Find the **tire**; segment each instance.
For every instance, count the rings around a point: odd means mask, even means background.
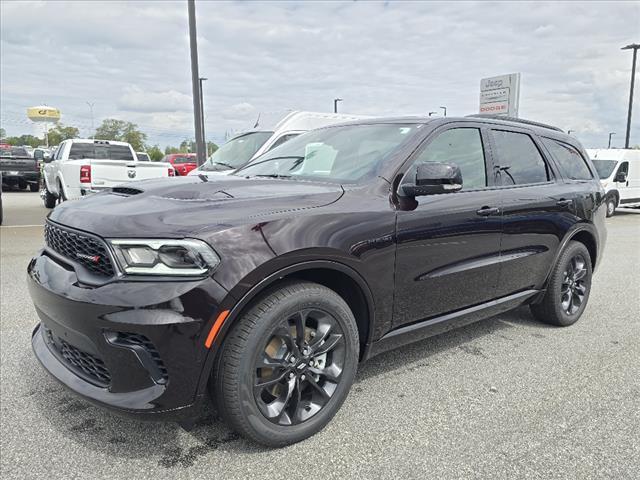
[[[66,195],[65,197],[63,186],[59,179],[58,181],[58,191],[59,193],[57,199],[58,199],[58,203],[61,203],[67,200]]]
[[[46,208],[53,209],[56,205],[57,199],[48,189],[45,182],[44,189],[44,193],[43,197],[44,205]]]
[[[301,441],[317,433],[328,424],[345,400],[355,377],[359,355],[359,341],[355,318],[345,301],[333,291],[321,285],[304,281],[293,281],[281,284],[256,299],[234,325],[224,341],[216,362],[210,385],[219,413],[228,425],[243,436],[269,447],[280,447]],[[274,368],[257,367],[267,360]],[[302,342],[311,352],[298,348]],[[335,382],[328,380],[334,375],[338,376]],[[257,383],[266,383],[261,389]],[[330,352],[322,355],[323,348]],[[318,357],[310,352],[322,353]],[[305,319],[296,323],[295,318]]]
[[[615,196],[611,196],[607,198],[606,203],[606,217],[608,218],[614,215],[617,205],[617,201]]]
[[[542,322],[558,326],[568,326],[574,324],[581,316],[588,302],[591,287],[592,273],[591,258],[588,250],[584,244],[576,241],[570,241],[561,254],[551,273],[548,283],[546,292],[541,302],[530,306],[531,311],[536,319]]]
[[[31,192],[38,192],[39,190],[39,185],[36,183],[32,183],[28,185]]]

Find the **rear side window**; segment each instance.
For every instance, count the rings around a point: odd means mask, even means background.
[[[132,151],[128,146],[124,145],[95,144],[87,143],[73,143],[70,148],[69,157],[70,160],[85,159],[99,159],[118,160],[133,161],[134,159]]]
[[[542,138],[543,144],[548,148],[564,176],[572,180],[591,180],[593,177],[584,159],[576,149],[566,144],[547,138]]]
[[[499,130],[492,130],[495,146],[497,151],[499,174],[502,185],[520,185],[547,182],[549,178],[548,168],[543,158],[533,140],[530,136],[526,134]]]
[[[414,165],[429,162],[454,163],[460,168],[463,182],[463,190],[485,187],[487,185],[485,159],[480,131],[475,128],[453,128],[440,134],[423,149],[418,155]]]

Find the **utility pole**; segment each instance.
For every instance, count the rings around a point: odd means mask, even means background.
[[[340,98],[335,98],[334,101],[334,113],[338,113],[338,102],[340,102],[344,100]]]
[[[438,108],[443,109],[444,113],[444,117],[448,116],[447,115],[447,107],[445,106],[441,106]]]
[[[205,157],[208,157],[208,149],[206,141],[205,128],[204,102],[203,95],[203,81],[209,80],[205,77],[199,77],[200,100],[200,108],[202,123],[201,121],[202,127],[202,136],[203,142],[205,146]]]
[[[634,90],[635,76],[637,53],[638,48],[640,48],[640,44],[631,44],[621,48],[624,50],[633,50],[631,79],[628,112],[626,131],[625,144],[625,149],[629,149],[630,141],[630,134],[632,113],[632,109]]]
[[[187,0],[189,25],[190,48],[191,58],[192,86],[194,114],[194,121],[196,144],[197,162],[198,166],[202,165],[206,159],[206,147],[204,143],[202,110],[200,85],[198,63],[197,40],[195,9],[195,0]]]
[[[90,112],[91,123],[92,139],[95,139],[94,117],[93,110],[93,109],[95,102],[88,102],[87,100],[86,104],[89,106]]]
[[[608,147],[606,148],[610,149],[611,147],[612,136],[616,134],[616,132],[610,132],[609,135],[608,143]]]

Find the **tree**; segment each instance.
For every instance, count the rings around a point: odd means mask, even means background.
[[[70,126],[66,126],[66,128],[63,124],[59,123],[48,132],[49,145],[57,145],[63,141],[68,139],[79,138],[79,132],[78,128]]]
[[[130,143],[135,151],[142,151],[144,148],[144,143],[147,138],[146,134],[138,130],[138,126],[133,123],[115,119],[105,119],[100,126],[96,129],[95,138],[97,139],[121,141]]]
[[[182,153],[191,153],[192,146],[193,146],[195,142],[190,139],[186,139],[181,142],[179,149],[181,154]]]
[[[207,157],[208,157],[214,153],[219,148],[218,145],[213,142],[207,142]]]
[[[7,143],[16,146],[28,145],[35,148],[39,146],[44,144],[44,139],[39,138],[32,135],[26,134],[28,135],[22,135],[18,137],[14,136],[15,137],[8,137],[3,140]]]
[[[181,153],[180,149],[176,147],[171,146],[167,146],[165,149],[165,154],[170,154]]]
[[[6,136],[6,132],[4,128],[0,128],[0,139],[4,139]]]
[[[161,161],[164,156],[164,154],[157,144],[151,147],[148,147],[146,151],[152,161]]]

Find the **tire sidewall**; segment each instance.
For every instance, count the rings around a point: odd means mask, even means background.
[[[606,214],[607,217],[610,217],[614,215],[616,209],[617,203],[616,198],[612,196],[607,199],[606,204],[607,209]]]
[[[259,326],[251,331],[244,348],[248,355],[243,355],[239,367],[239,378],[237,395],[238,405],[242,415],[260,442],[272,445],[284,445],[300,441],[314,434],[324,427],[335,415],[346,398],[355,377],[358,362],[359,346],[357,329],[353,315],[347,305],[337,294],[327,295],[330,290],[322,287],[316,289],[308,289],[295,295],[291,295],[273,305],[265,311],[261,310]],[[345,344],[345,362],[340,382],[328,403],[314,416],[301,424],[289,426],[276,425],[262,415],[254,398],[253,389],[255,370],[255,363],[267,340],[282,321],[300,310],[308,308],[318,309],[331,314],[339,324],[343,331]]]
[[[586,247],[580,242],[571,241],[561,255],[554,271],[552,280],[549,285],[550,290],[547,293],[551,295],[551,299],[559,324],[565,326],[571,325],[577,321],[583,313],[587,305],[591,293],[592,275],[592,268],[590,255]],[[565,272],[571,259],[579,254],[582,255],[585,261],[585,267],[587,271],[585,282],[587,289],[584,299],[580,307],[576,313],[571,315],[567,314],[563,309],[561,305],[561,287]]]

